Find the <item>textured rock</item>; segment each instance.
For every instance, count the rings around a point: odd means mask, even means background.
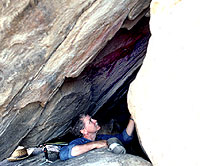
[[[81,112],[87,112],[91,114],[95,114],[112,95],[123,85],[126,80],[130,78],[141,64],[145,56],[146,51],[148,42],[150,36],[148,24],[148,18],[144,18],[135,28],[130,31],[123,30],[119,31],[116,35],[108,44],[99,54],[97,58],[85,69],[79,77],[66,79],[63,85],[53,98],[47,105],[42,114],[39,120],[30,133],[23,139],[22,144],[25,146],[35,146],[45,141],[50,140],[60,135],[66,133],[63,131],[68,131],[73,118],[74,117]]]
[[[17,109],[22,108],[28,104],[39,101],[43,106],[55,92],[57,87],[63,82],[65,76],[70,77],[78,76],[87,64],[94,58],[96,54],[114,35],[120,27],[134,5],[133,1],[93,1],[81,1],[77,2],[73,1],[69,2],[65,0],[57,2],[42,1],[35,4],[27,0],[18,4],[18,10],[13,12],[15,5],[14,1],[2,2],[1,25],[1,43],[3,43],[0,48],[1,54],[1,71],[4,76],[1,82],[2,87],[1,92],[1,100],[0,105],[5,108],[8,104]]]
[[[130,12],[136,8],[138,12],[143,12],[148,3],[144,1],[144,5],[136,3],[136,1],[126,0],[121,1],[117,0],[103,1],[98,0],[80,1],[58,0],[52,1],[46,0],[42,1],[32,0],[26,0],[18,2],[4,0],[0,2],[0,39],[1,43],[0,48],[0,151],[0,160],[8,156],[16,147],[20,143],[27,145],[35,145],[63,134],[69,130],[69,126],[74,116],[81,112],[94,110],[94,114],[98,109],[134,71],[141,64],[144,57],[149,36],[149,31],[143,32],[132,44],[145,43],[141,47],[131,48],[131,52],[135,49],[134,55],[130,56],[108,55],[107,61],[104,65],[100,65],[96,60],[96,70],[100,73],[95,76],[90,73],[89,78],[83,75],[78,78],[71,78],[79,76],[86,66],[93,61],[99,52],[120,28]],[[106,84],[101,83],[104,77],[113,78],[107,80]],[[130,59],[136,55],[138,56],[138,60]],[[120,65],[129,65],[123,69]],[[121,76],[115,74],[118,69]],[[103,71],[107,71],[100,77]],[[113,86],[115,82],[119,83],[115,86]],[[94,83],[89,83],[92,79]],[[101,78],[99,82],[97,78]]]
[[[199,104],[200,92],[199,84],[200,85],[199,73],[200,69],[199,63],[200,57],[199,44],[200,30],[200,16],[198,7],[199,5],[198,1],[188,2],[190,1],[159,1],[153,0],[151,6],[151,17],[150,24],[152,36],[149,43],[147,54],[142,67],[137,76],[135,81],[131,84],[128,95],[128,102],[129,108],[134,114],[141,143],[143,146],[154,166],[186,166],[190,165],[195,166],[200,166],[199,154],[200,142],[199,144],[200,136],[199,132],[200,120],[200,108]]]
[[[42,165],[56,165],[63,166],[67,165],[71,166],[75,166],[79,165],[84,166],[95,166],[93,165],[102,166],[151,166],[151,163],[137,156],[135,156],[128,154],[121,154],[117,155],[108,151],[107,149],[103,148],[101,149],[97,149],[84,154],[75,158],[65,161],[57,160],[52,163],[47,163]],[[25,160],[20,161],[16,162],[9,162],[6,160],[0,162],[0,165],[5,166],[14,166],[19,165],[21,166],[38,165],[42,164],[45,160],[43,153],[31,157]]]

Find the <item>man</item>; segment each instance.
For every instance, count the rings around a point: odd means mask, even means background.
[[[79,116],[79,120],[76,123],[74,129],[74,133],[76,134],[80,134],[83,136],[80,138],[78,138],[69,143],[69,145],[62,147],[60,151],[60,159],[62,160],[66,160],[74,157],[87,152],[93,149],[107,147],[107,140],[110,138],[115,137],[119,139],[123,144],[131,141],[133,137],[132,136],[134,128],[134,121],[132,117],[130,117],[130,119],[126,129],[120,134],[110,135],[100,134],[102,135],[97,135],[97,133],[100,129],[100,127],[97,122],[97,120],[93,119],[88,115],[82,114]]]

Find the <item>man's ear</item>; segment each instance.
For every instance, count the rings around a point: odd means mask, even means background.
[[[87,130],[85,128],[79,131],[84,135],[88,134],[87,133]]]

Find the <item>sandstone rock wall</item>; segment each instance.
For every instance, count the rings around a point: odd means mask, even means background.
[[[20,143],[28,146],[35,145],[56,137],[66,132],[74,116],[82,111],[92,110],[96,111],[115,91],[131,73],[136,68],[143,62],[140,57],[138,63],[130,64],[128,68],[120,69],[117,64],[120,63],[126,66],[125,60],[130,57],[116,56],[116,58],[107,61],[106,66],[97,64],[102,70],[112,63],[108,73],[103,73],[100,83],[105,76],[110,75],[111,81],[106,83],[108,87],[101,83],[105,89],[99,87],[98,79],[99,75],[94,77],[95,84],[88,83],[94,78],[82,76],[78,77],[87,65],[92,62],[109,40],[113,37],[123,24],[125,19],[135,20],[149,6],[150,1],[116,0],[93,0],[83,1],[57,0],[53,1],[47,0],[36,0],[12,1],[2,0],[0,4],[0,87],[0,160],[8,156],[16,147]],[[144,32],[134,43],[140,42],[144,44],[141,50],[136,50],[139,54],[144,55],[149,36],[148,31]],[[111,73],[117,69],[120,71],[118,75]],[[119,80],[117,86],[110,86],[116,82],[115,78]],[[138,41],[139,38],[147,38],[142,41]],[[135,49],[131,47],[131,52]],[[120,77],[119,75],[124,75],[124,77]],[[98,92],[103,89],[102,93]]]
[[[36,146],[39,142],[43,142],[55,138],[55,137],[65,133],[64,131],[69,129],[71,123],[73,118],[74,117],[81,112],[87,112],[91,114],[95,114],[112,95],[116,92],[118,88],[122,86],[124,82],[128,79],[141,64],[145,56],[146,51],[150,35],[148,25],[148,18],[145,18],[138,27],[135,28],[127,34],[122,31],[118,33],[99,54],[97,58],[90,64],[88,66],[78,78],[72,78],[66,79],[62,86],[51,101],[47,104],[42,113],[37,123],[29,134],[22,141],[23,145]],[[118,46],[113,47],[114,43]],[[119,45],[116,43],[120,43]]]

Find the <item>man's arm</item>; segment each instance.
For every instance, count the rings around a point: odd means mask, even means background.
[[[127,126],[126,131],[129,136],[132,136],[134,129],[134,121],[132,117],[132,115],[129,120],[129,122]]]
[[[101,140],[99,141],[95,141],[91,142],[81,145],[77,145],[72,148],[71,153],[72,156],[77,156],[84,153],[96,148],[108,147],[107,146],[107,141],[105,140]]]

